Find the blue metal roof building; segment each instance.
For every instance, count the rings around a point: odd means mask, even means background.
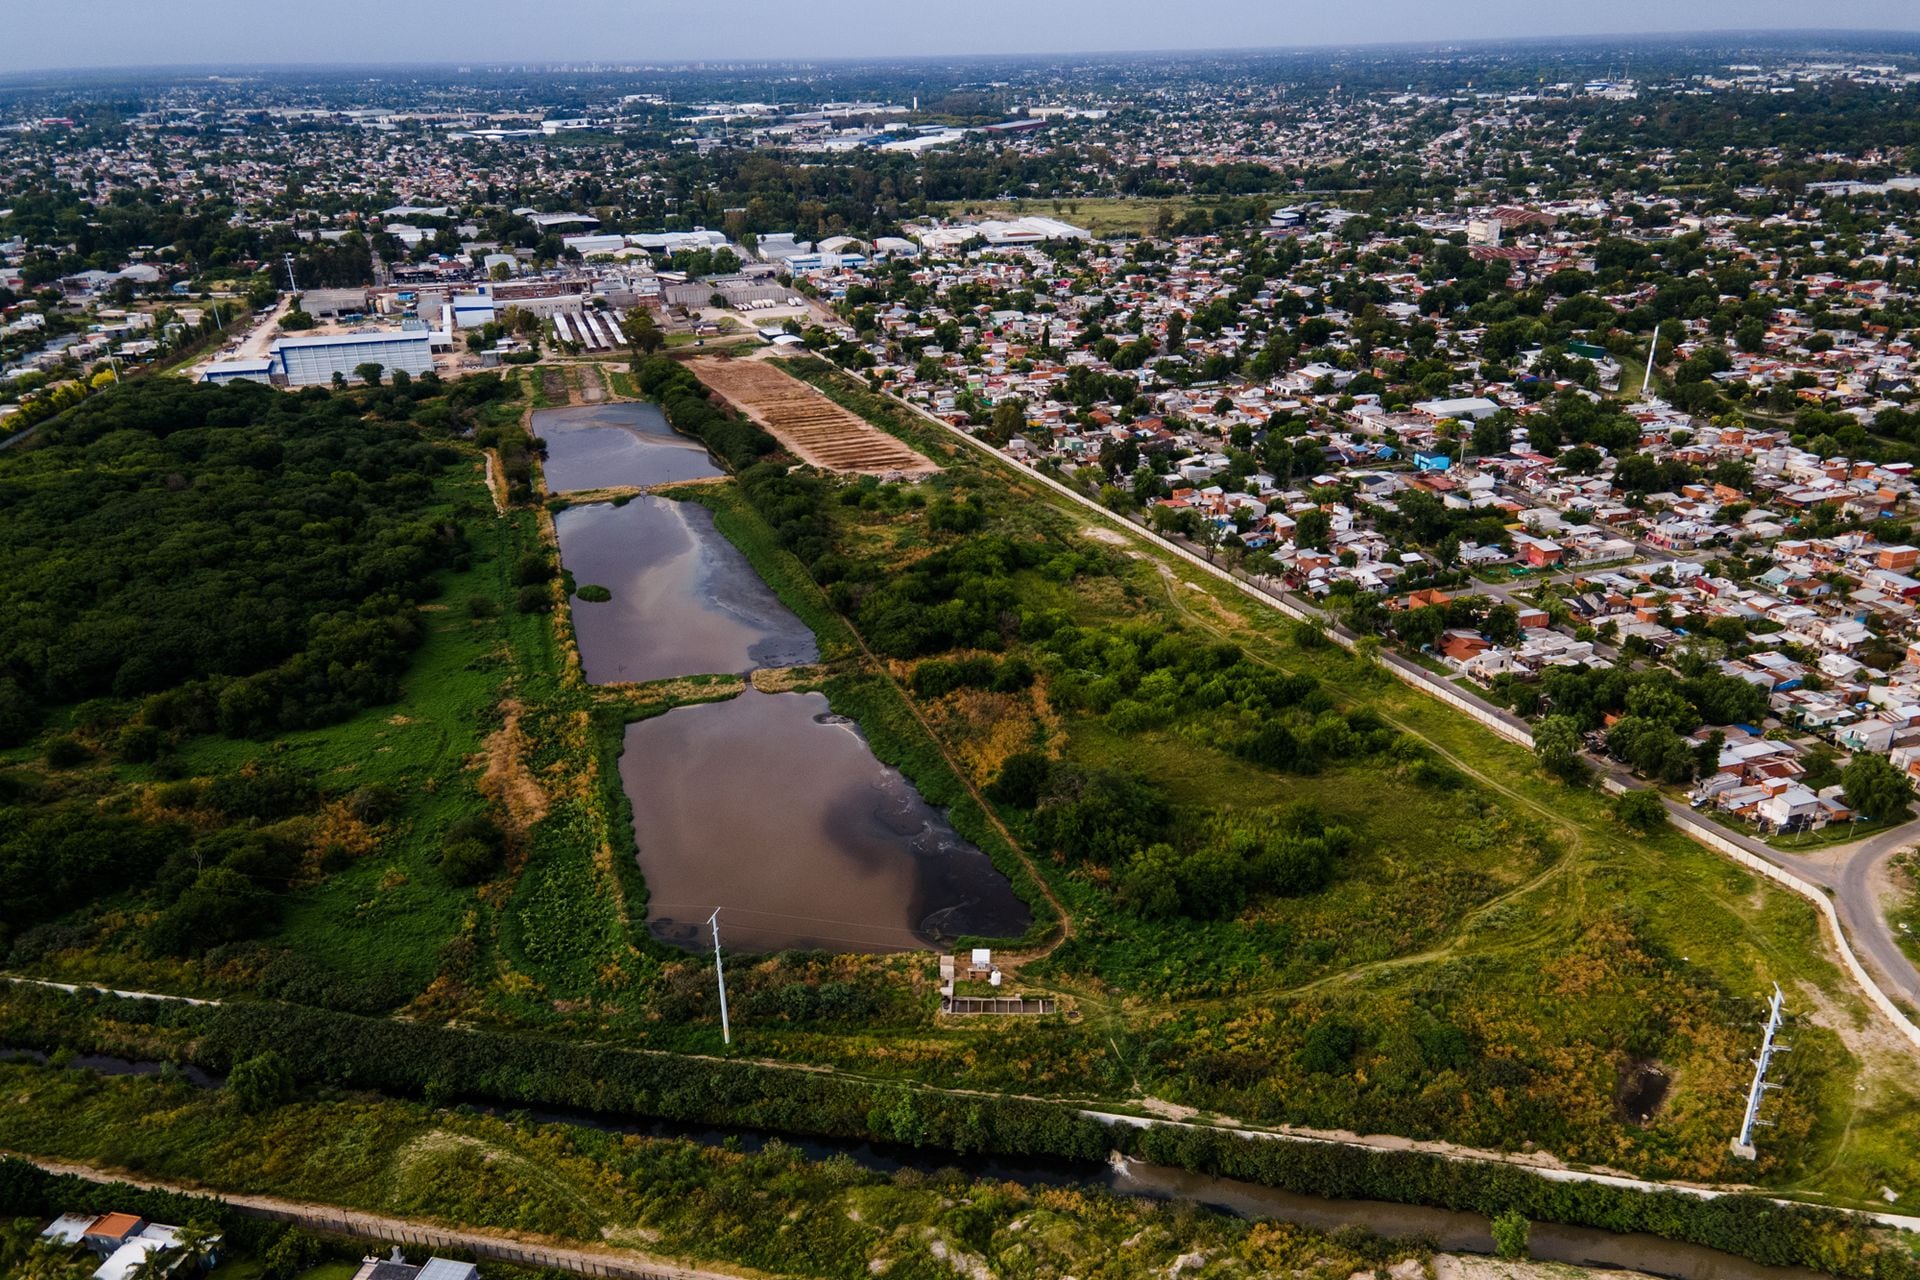
[[[329,384],[336,372],[351,379],[361,364],[378,363],[388,374],[399,369],[417,375],[432,369],[430,332],[423,328],[401,332],[359,333],[303,338],[281,338],[272,345],[272,358],[277,372],[283,372],[289,386]]]

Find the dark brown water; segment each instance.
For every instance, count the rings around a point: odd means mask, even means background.
[[[1494,1250],[1488,1219],[1476,1213],[1374,1201],[1340,1200],[1300,1194],[1128,1159],[1114,1162],[1103,1182],[1116,1191],[1167,1200],[1189,1200],[1251,1219],[1277,1219],[1327,1231],[1355,1224],[1388,1238],[1425,1237],[1447,1252],[1490,1253]],[[1623,1234],[1538,1221],[1532,1225],[1529,1244],[1534,1258],[1699,1280],[1814,1280],[1818,1273],[1799,1268],[1768,1266],[1716,1250],[1640,1233]]]
[[[764,694],[750,689],[731,701],[680,708],[628,727],[619,769],[633,809],[639,861],[649,889],[649,929],[663,942],[696,948],[709,944],[705,921],[720,907],[724,946],[740,950],[814,949],[867,952],[925,948],[961,935],[1018,936],[1030,926],[1030,913],[986,855],[960,837],[898,771],[880,764],[855,726],[832,713],[820,694]]]
[[[643,495],[621,506],[599,503],[567,508],[554,518],[564,567],[573,573],[576,586],[603,585],[613,598],[600,604],[573,599],[572,616],[586,678],[596,684],[652,680],[707,673],[734,673],[817,661],[818,649],[811,632],[758,577],[745,557],[715,529],[711,511],[697,504]]]
[[[702,444],[673,432],[658,406],[642,403],[619,403],[535,411],[531,429],[548,444],[544,470],[549,490],[555,493],[613,486],[646,486],[685,480],[720,477],[725,473],[711,460]]]

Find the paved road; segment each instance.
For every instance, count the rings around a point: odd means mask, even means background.
[[[1909,1005],[1920,1009],[1920,971],[1900,947],[1881,904],[1877,885],[1885,882],[1888,867],[1895,854],[1920,843],[1920,820],[1913,821],[1856,845],[1840,868],[1822,868],[1831,879],[1822,882],[1835,891],[1835,901],[1849,932],[1866,953],[1870,964],[1891,979],[1890,992],[1901,996]]]
[[[181,373],[190,379],[196,378],[207,365],[214,363],[266,357],[272,342],[279,334],[279,322],[292,306],[293,295],[283,295],[277,304],[265,314],[258,316],[246,332],[235,340],[233,335],[229,334],[232,350],[226,342],[216,347]]]

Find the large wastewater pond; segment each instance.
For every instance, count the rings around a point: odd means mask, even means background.
[[[603,502],[567,508],[554,518],[564,564],[579,586],[600,585],[612,592],[607,602],[572,601],[574,627],[585,675],[594,684],[649,681],[703,673],[742,673],[758,668],[796,665],[816,661],[819,653],[812,633],[759,578],[743,554],[715,529],[712,513],[701,505],[648,495],[617,506]]]
[[[710,943],[705,921],[719,908],[724,945],[737,950],[891,951],[941,945],[960,935],[1015,937],[1029,928],[1031,914],[983,852],[960,837],[899,772],[880,763],[854,724],[830,713],[825,697],[812,693],[763,694],[750,688],[735,699],[679,708],[627,727],[620,767],[649,896],[649,928],[661,941],[694,949]],[[797,665],[818,660],[811,631],[780,602],[700,505],[644,494],[621,505],[595,503],[564,509],[554,519],[562,560],[578,588],[596,584],[611,592],[607,601],[572,600],[574,628],[588,682],[609,684]],[[699,447],[671,433],[652,406],[632,404],[536,412],[533,427],[549,446],[545,469],[551,491],[657,484],[722,474]]]
[[[537,411],[532,416],[532,432],[547,443],[547,456],[544,468],[549,489],[555,493],[625,486],[648,486],[724,475],[698,442],[674,432],[657,406],[643,403],[614,403]]]
[[[763,694],[750,689],[734,700],[678,708],[627,728],[620,775],[632,803],[640,862],[650,890],[649,923],[655,936],[666,942],[698,947],[709,914],[721,907],[728,945],[749,951],[800,948],[867,952],[910,949],[962,935],[1011,936],[1026,931],[1030,914],[986,856],[959,836],[898,771],[879,763],[854,725],[830,712],[826,698],[818,693]]]

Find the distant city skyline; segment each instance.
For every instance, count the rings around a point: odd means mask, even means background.
[[[1920,31],[1920,12],[1910,0],[1838,0],[1812,9],[1800,0],[1619,0],[1606,6],[1542,5],[1536,0],[1354,0],[1336,7],[1289,0],[1219,0],[1194,9],[1158,0],[972,0],[962,7],[919,7],[875,0],[832,0],[805,7],[744,0],[710,10],[649,4],[642,0],[551,0],[533,9],[518,0],[421,0],[402,6],[379,0],[339,0],[313,8],[260,0],[85,0],[71,5],[15,4],[7,17],[0,73],[176,65],[497,62],[600,62],[1125,52],[1547,37],[1655,35],[1726,30]]]

